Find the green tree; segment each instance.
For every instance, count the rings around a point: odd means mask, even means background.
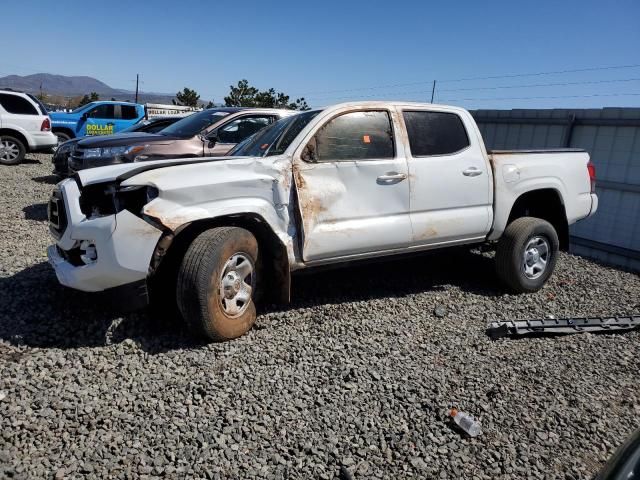
[[[194,90],[185,87],[181,92],[176,92],[176,99],[171,101],[174,105],[178,105],[194,107],[198,106],[198,100],[200,99],[200,95]]]
[[[211,101],[209,101],[205,107],[207,109],[212,108],[214,107],[214,103]]]
[[[296,110],[309,110],[310,108],[304,98],[299,98],[292,102],[290,101],[290,97],[282,92],[277,92],[273,87],[267,90],[261,91],[256,88],[249,85],[248,80],[244,79],[239,81],[236,86],[230,86],[230,92],[228,96],[224,97],[225,105],[231,107],[250,107],[273,108],[284,108]]]
[[[99,99],[99,94],[96,92],[92,92],[88,95],[85,94],[82,98],[79,103],[79,107],[80,106],[87,104],[91,102],[98,101]]]
[[[248,80],[244,79],[238,82],[237,86],[230,86],[230,92],[228,97],[224,97],[225,105],[232,107],[256,107],[255,98],[259,91],[258,89],[249,85]]]

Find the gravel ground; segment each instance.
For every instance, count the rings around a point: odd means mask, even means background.
[[[175,322],[142,314],[123,314],[98,298],[61,288],[46,261],[45,247],[50,243],[46,222],[46,202],[52,187],[49,155],[31,155],[24,165],[0,168],[0,399],[0,477],[27,478],[337,478],[590,478],[632,430],[640,427],[639,331],[616,335],[582,335],[490,341],[484,331],[487,320],[531,317],[629,314],[640,311],[640,280],[638,276],[563,253],[552,281],[536,295],[506,295],[497,282],[489,257],[470,253],[442,254],[301,276],[294,278],[294,301],[289,307],[269,307],[259,315],[256,328],[235,342],[205,345],[194,340]],[[480,418],[485,434],[467,439],[449,426],[445,413],[453,405]]]

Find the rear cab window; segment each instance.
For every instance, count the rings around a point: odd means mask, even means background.
[[[313,161],[320,162],[386,159],[395,157],[395,148],[392,122],[389,112],[385,110],[370,110],[345,113],[331,119],[315,134],[314,139],[310,145],[315,151]]]
[[[454,113],[446,112],[412,110],[404,110],[403,115],[410,144],[411,156],[417,157],[454,154],[465,149],[471,144],[466,129],[460,116]]]
[[[137,118],[138,116],[136,109],[136,107],[132,105],[122,105],[120,106],[121,110],[121,118],[127,120],[132,120]]]

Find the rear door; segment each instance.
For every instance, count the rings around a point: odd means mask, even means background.
[[[483,152],[483,146],[476,135],[472,119],[452,111],[412,108],[401,111],[408,138],[408,165],[410,177],[411,201],[411,220],[414,232],[413,244],[418,246],[441,243],[454,243],[483,238],[490,229],[492,218],[492,185],[488,161]]]
[[[102,135],[109,135],[115,133],[116,112],[114,104],[100,104],[88,111],[86,119],[80,127],[79,135],[97,136]]]
[[[254,114],[250,115],[244,115],[233,119],[216,129],[217,141],[211,148],[205,141],[205,156],[220,156],[224,155],[236,145],[245,139],[274,122],[276,118],[274,114]]]
[[[294,158],[294,173],[300,213],[303,225],[302,254],[306,262],[320,261],[340,257],[360,256],[403,247],[411,242],[412,232],[409,214],[409,188],[407,164],[403,147],[396,142],[397,123],[393,121],[392,111],[385,109],[364,109],[337,114],[321,122],[299,156]]]

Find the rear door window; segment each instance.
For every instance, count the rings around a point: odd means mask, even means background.
[[[3,107],[6,112],[14,114],[31,115],[39,115],[39,114],[35,106],[30,102],[24,98],[17,95],[7,94],[0,94],[0,103]]]
[[[360,111],[347,113],[333,118],[318,131],[314,137],[316,150],[315,161],[325,162],[330,161],[345,161],[394,158],[395,153],[392,124],[388,111]]]
[[[403,115],[409,139],[411,153],[413,157],[451,154],[461,151],[470,145],[468,136],[462,120],[457,114],[445,112],[423,111],[404,111]]]

